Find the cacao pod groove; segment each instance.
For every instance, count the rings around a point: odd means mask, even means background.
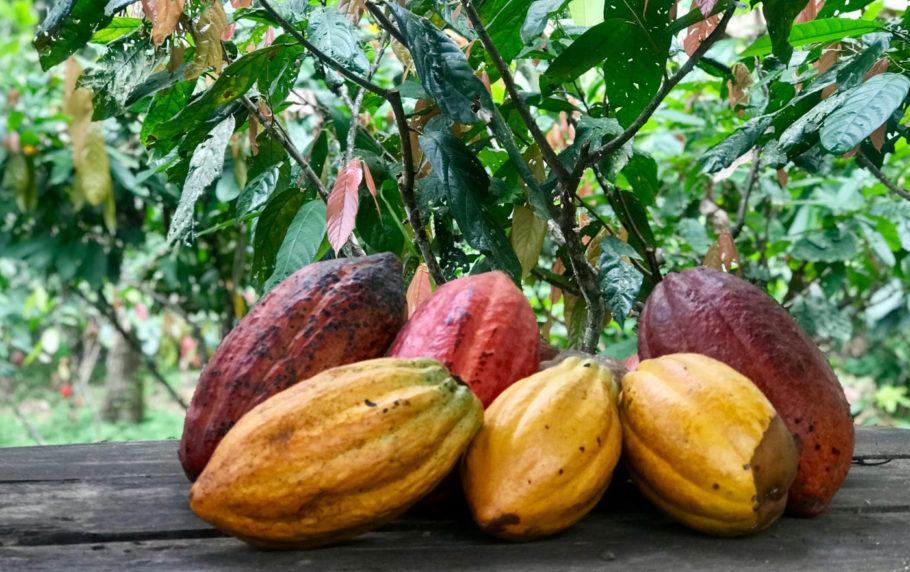
[[[790,431],[799,437],[801,448],[799,473],[789,494],[789,511],[800,515],[812,516],[822,512],[840,487],[850,467],[854,444],[854,427],[848,404],[841,386],[823,354],[785,309],[758,288],[731,274],[701,268],[668,275],[655,289],[648,299],[640,319],[639,334],[639,353],[643,360],[680,352],[693,352],[706,355],[726,363],[754,382],[775,407]]]
[[[338,259],[305,266],[280,283],[255,306],[224,339],[203,371],[187,413],[179,453],[186,475],[193,481],[201,473],[220,440],[245,413],[271,396],[303,380],[332,367],[383,356],[404,321],[406,305],[400,263],[393,254],[382,254],[356,259]]]

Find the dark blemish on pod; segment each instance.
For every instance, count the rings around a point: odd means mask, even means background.
[[[600,437],[597,437],[596,440],[598,446],[602,446],[602,441]]]
[[[549,425],[545,425],[545,430],[549,430]]]
[[[373,402],[368,399],[365,399],[364,402],[365,405],[372,408],[377,406],[377,404]]]
[[[821,450],[821,445],[818,443],[816,443],[814,447],[815,450],[817,451]]]
[[[794,418],[794,423],[796,424],[800,424],[802,420],[800,417],[796,417],[798,418]]]
[[[579,451],[581,452],[585,452],[585,447],[583,446],[579,446]]]
[[[831,452],[835,455],[840,455],[840,451],[838,448],[834,447],[832,447]]]
[[[718,483],[713,483],[712,488],[715,490],[719,490],[719,488],[720,488]],[[754,496],[753,499],[754,501]]]
[[[814,424],[810,424],[808,430],[809,433],[814,433],[815,431],[815,426]]]
[[[585,368],[589,368],[591,367],[591,363],[589,362],[587,362],[583,364],[584,369]]]
[[[559,475],[562,475],[564,472],[564,468],[560,468],[558,472]]]
[[[384,414],[388,412],[388,408],[384,408],[382,411],[383,414],[384,412]]]
[[[750,465],[751,464],[747,463],[742,466],[744,468],[742,469],[746,471],[750,470]]]

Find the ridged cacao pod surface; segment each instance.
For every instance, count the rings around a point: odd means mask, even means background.
[[[190,492],[190,506],[197,515],[225,532],[258,546],[281,548],[313,547],[345,540],[394,518],[438,483],[452,469],[483,422],[483,409],[478,399],[435,360],[382,358],[330,369],[268,399],[245,415],[226,435]]]
[[[332,367],[383,356],[405,320],[405,298],[400,263],[394,255],[382,254],[354,259],[339,259],[311,264],[291,275],[260,300],[223,340],[202,373],[186,416],[179,456],[187,476],[193,481],[201,473],[217,445],[230,428],[248,411],[271,396],[301,381]]]
[[[512,540],[526,540],[556,533],[576,523],[594,507],[607,488],[621,452],[622,434],[617,406],[618,391],[609,368],[592,359],[571,356],[552,367],[517,382],[504,391],[485,412],[483,427],[469,448],[462,465],[462,481],[466,497],[476,522],[486,533]]]
[[[789,511],[799,515],[812,516],[822,512],[840,487],[851,465],[854,442],[854,428],[849,406],[841,386],[823,354],[785,309],[758,288],[731,274],[701,268],[668,275],[650,295],[641,316],[639,330],[639,352],[643,360],[679,352],[694,352],[710,356],[731,366],[756,384],[775,407],[791,432],[799,437],[801,448],[799,473],[789,494]]]
[[[674,354],[640,362],[638,369],[624,376],[620,408],[623,426],[623,445],[627,467],[639,489],[662,510],[686,525],[706,533],[721,536],[737,536],[757,532],[770,526],[785,510],[788,490],[795,477],[798,463],[798,451],[795,440],[769,401],[751,381],[722,362],[697,354]]]
[[[436,359],[442,363],[453,373],[465,381],[486,407],[509,385],[536,372],[539,365],[538,355],[539,333],[535,315],[527,299],[506,274],[496,271],[460,278],[446,283],[421,304],[402,329],[389,352],[390,357],[424,357]]]

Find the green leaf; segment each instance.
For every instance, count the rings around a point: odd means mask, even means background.
[[[732,165],[735,160],[753,148],[759,139],[772,123],[773,116],[767,115],[751,119],[739,127],[729,136],[704,154],[700,160],[703,172],[709,174],[718,172]]]
[[[102,29],[94,33],[90,40],[93,43],[106,44],[134,31],[141,25],[142,19],[138,18],[122,17],[114,17],[109,25]]]
[[[57,0],[38,29],[33,44],[38,51],[40,64],[43,70],[47,70],[63,61],[85,45],[96,31],[106,27],[113,18],[104,11],[109,0]]]
[[[285,102],[298,77],[301,64],[302,47],[297,44],[293,44],[285,47],[267,57],[261,70],[257,82],[257,88],[264,97],[269,105],[274,111]]]
[[[849,341],[852,335],[852,324],[849,316],[829,299],[819,293],[819,295],[809,296],[798,296],[794,301],[789,311],[807,333],[814,338],[837,341],[843,343]]]
[[[334,7],[320,7],[312,10],[308,20],[308,39],[318,48],[349,69],[361,75],[365,75],[369,67],[369,62],[359,44],[356,30],[347,18]],[[341,76],[333,70],[327,69],[327,74],[331,83],[338,84],[342,82]]]
[[[520,38],[524,44],[528,44],[538,37],[544,32],[548,20],[551,15],[563,9],[569,0],[534,0],[529,7],[520,31]]]
[[[392,252],[400,255],[406,249],[412,249],[410,236],[401,222],[407,220],[401,197],[396,184],[392,180],[386,179],[377,187],[377,199],[380,205],[379,212],[372,199],[361,197],[361,206],[357,212],[356,225],[358,235],[373,252]],[[374,176],[377,175],[377,169],[372,166],[370,168]]]
[[[790,156],[798,155],[815,145],[818,140],[818,134],[826,117],[837,109],[844,101],[846,92],[834,94],[811,109],[805,114],[790,125],[779,137],[779,150]]]
[[[601,243],[601,252],[599,260],[599,270],[598,277],[601,294],[606,305],[613,315],[614,319],[622,326],[626,317],[631,310],[640,291],[643,281],[643,276],[635,267],[621,258],[628,257],[638,258],[637,252],[628,244],[614,237],[606,237]]]
[[[314,200],[304,204],[299,209],[290,224],[276,256],[275,270],[265,284],[263,290],[267,292],[280,282],[302,267],[315,261],[325,234],[326,224],[326,208],[322,200]]]
[[[463,53],[452,40],[430,22],[393,3],[389,5],[395,17],[413,59],[416,70],[425,92],[437,103],[444,114],[454,121],[470,124],[489,119],[493,103],[484,85],[474,74]]]
[[[196,81],[185,81],[176,84],[165,90],[159,91],[154,97],[143,122],[140,133],[140,142],[145,145],[149,143],[149,136],[158,126],[170,120],[185,108],[195,87]]]
[[[584,115],[578,121],[575,138],[572,145],[558,155],[561,163],[569,169],[573,168],[582,147],[587,144],[592,148],[597,148],[620,134],[624,131],[615,118],[596,118]],[[614,153],[604,158],[598,165],[606,178],[612,181],[619,172],[625,167],[633,153],[632,141],[629,141]]]
[[[889,48],[890,42],[889,36],[882,34],[878,34],[873,37],[866,49],[837,71],[836,77],[838,88],[842,90],[850,89],[863,82],[865,75],[872,66],[885,52]]]
[[[290,180],[290,170],[287,164],[283,164],[260,173],[249,180],[237,199],[235,210],[236,216],[241,217],[257,209],[266,202],[273,193],[282,191],[288,187]]]
[[[151,75],[153,70],[163,59],[163,54],[156,51],[148,37],[141,37],[132,34],[108,44],[107,50],[89,70],[80,77],[79,84],[93,90],[93,103],[94,107],[93,120],[102,120],[121,113],[125,110],[126,103],[135,88],[141,84]]]
[[[846,38],[860,36],[882,30],[882,25],[876,21],[856,20],[834,18],[823,20],[816,20],[795,25],[789,33],[789,41],[788,46],[799,47],[814,44],[833,42]],[[741,54],[742,58],[769,55],[772,51],[772,40],[767,36],[763,36],[757,40]],[[781,0],[786,3],[792,0]]]
[[[259,284],[264,284],[274,271],[278,253],[292,221],[304,203],[305,195],[300,189],[291,188],[272,195],[268,201],[257,221],[253,241],[252,274],[253,279]]]
[[[518,55],[524,44],[521,35],[521,29],[517,24],[525,21],[533,0],[486,0],[478,4],[478,12],[482,21],[504,60],[509,62]]]
[[[846,13],[859,10],[874,2],[876,0],[827,0],[818,14],[818,18],[831,18],[842,15]]]
[[[789,64],[793,51],[789,38],[793,26],[794,20],[807,5],[810,0],[762,0],[763,12],[768,28],[773,54],[785,65]]]
[[[180,136],[185,133],[188,126],[210,119],[219,108],[240,98],[252,88],[271,56],[285,47],[278,44],[273,45],[244,55],[226,67],[222,73],[207,91],[187,105],[173,120],[161,123],[148,133],[146,138],[149,143],[160,146],[165,153],[176,146]]]
[[[427,125],[419,139],[420,146],[433,170],[431,175],[439,180],[444,191],[449,209],[469,245],[490,257],[498,268],[506,271],[517,281],[521,274],[521,266],[504,233],[494,222],[482,203],[484,196],[489,193],[490,180],[481,163],[468,147],[451,133],[451,128],[443,121],[435,119]]]
[[[267,131],[263,131],[256,138],[258,152],[250,159],[247,174],[250,179],[254,178],[272,169],[288,159],[289,157],[283,145]]]
[[[698,220],[690,218],[682,218],[677,225],[677,232],[680,237],[687,246],[700,256],[704,256],[711,246],[711,242],[708,236],[705,228]]]
[[[209,134],[208,138],[195,150],[190,161],[189,170],[178,206],[173,216],[166,241],[170,244],[185,237],[193,226],[195,205],[205,190],[221,173],[224,161],[224,155],[235,125],[234,117],[230,116],[217,125]]]
[[[849,259],[857,254],[859,247],[856,237],[848,231],[840,228],[812,232],[798,240],[791,249],[791,254],[794,259],[810,262],[835,262]]]
[[[651,155],[641,152],[635,151],[627,164],[621,172],[631,186],[635,195],[639,198],[643,206],[653,206],[661,186],[658,174],[658,165],[656,161]]]
[[[535,269],[542,250],[547,230],[547,224],[546,220],[538,218],[535,214],[533,209],[527,206],[517,206],[513,211],[512,226],[510,240],[512,246],[520,262],[522,270],[522,278],[526,277]]]
[[[902,106],[910,90],[910,79],[902,75],[891,73],[885,73],[873,77],[864,83],[846,92],[844,100],[837,110],[826,117],[821,128],[820,139],[822,146],[832,154],[843,154],[854,148],[888,120],[894,112]]]

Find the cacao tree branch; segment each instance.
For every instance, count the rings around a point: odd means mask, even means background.
[[[387,100],[389,91],[381,87],[351,71],[342,64],[321,50],[310,42],[289,22],[276,11],[267,0],[259,0],[261,5],[281,27],[284,31],[289,34],[309,52],[326,65],[357,85]]]
[[[675,75],[664,81],[657,93],[631,125],[619,135],[601,147],[594,150],[583,160],[579,160],[575,168],[576,172],[584,170],[588,165],[598,162],[608,155],[613,153],[634,137],[644,126],[676,85],[692,71],[705,54],[723,35],[736,9],[735,3],[726,10],[716,29],[703,41],[692,55],[681,67]]]
[[[430,242],[416,202],[415,193],[415,171],[413,151],[411,141],[411,132],[400,95],[398,91],[393,90],[388,93],[388,100],[392,108],[401,143],[402,152],[403,172],[398,182],[398,186],[405,208],[409,223],[414,231],[415,240],[430,274],[437,286],[446,282],[443,272],[431,248]]]
[[[564,277],[549,270],[541,267],[537,267],[532,270],[532,274],[539,279],[567,293],[577,296],[581,295],[580,291]]]
[[[158,369],[154,360],[145,354],[142,349],[142,345],[134,333],[126,329],[117,317],[115,309],[107,302],[102,291],[97,291],[95,300],[90,299],[78,289],[73,289],[75,293],[86,302],[96,308],[123,337],[128,343],[142,358],[143,363],[149,372],[163,387],[168,395],[185,410],[188,406],[181,396],[166,380]]]
[[[601,296],[596,272],[587,261],[584,247],[576,230],[576,213],[574,203],[570,194],[565,191],[561,197],[558,223],[565,240],[565,248],[569,264],[579,286],[581,295],[586,304],[587,312],[585,330],[581,350],[589,353],[596,353],[598,346],[605,316],[604,302]]]
[[[379,6],[372,2],[368,1],[364,3],[367,9],[380,26],[382,28],[386,31],[399,43],[403,45],[407,45],[403,36],[400,32],[392,23]]]
[[[481,20],[472,0],[461,0],[466,14],[474,30],[498,71],[515,106],[523,122],[526,126],[540,149],[544,159],[556,175],[557,179],[565,185],[569,186],[569,173],[558,159],[554,150],[537,124],[529,109],[519,94],[513,78],[510,71]]]
[[[857,163],[870,172],[874,176],[892,192],[906,200],[910,201],[910,191],[906,190],[890,179],[860,150],[856,155],[856,159]]]
[[[347,133],[346,144],[346,150],[344,164],[349,163],[353,157],[355,144],[359,123],[358,118],[366,91],[363,87],[359,88],[351,105],[351,123]],[[376,52],[375,57],[368,72],[367,79],[372,80],[380,65],[385,52],[389,37],[389,31],[383,31],[379,41],[379,48]]]
[[[752,163],[746,184],[743,190],[742,195],[737,214],[736,222],[731,230],[731,235],[734,239],[738,237],[744,228],[746,214],[748,209],[748,203],[752,192],[758,181],[760,166],[761,151],[758,147],[753,151],[752,158]]]

